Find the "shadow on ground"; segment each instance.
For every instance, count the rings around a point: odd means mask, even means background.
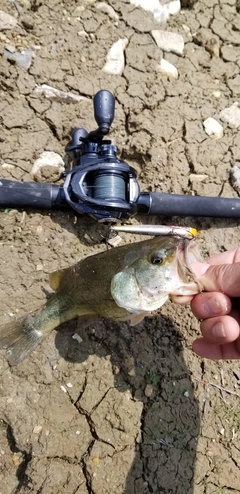
[[[148,318],[135,328],[129,328],[127,324],[120,325],[107,321],[101,321],[91,325],[88,329],[80,328],[78,333],[82,339],[81,344],[71,338],[75,332],[76,324],[71,322],[72,332],[65,324],[57,334],[55,343],[60,355],[65,359],[74,362],[83,362],[91,353],[103,357],[110,354],[115,378],[115,386],[120,393],[130,389],[133,398],[142,402],[143,406],[140,421],[140,435],[135,443],[135,457],[126,479],[124,494],[143,493],[191,493],[194,473],[195,453],[199,428],[199,411],[197,402],[194,397],[190,374],[183,357],[181,337],[171,318],[161,316]]]

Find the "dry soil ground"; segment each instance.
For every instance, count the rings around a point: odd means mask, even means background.
[[[240,378],[239,363],[203,361],[192,353],[191,342],[199,333],[199,324],[188,307],[181,307],[168,302],[159,313],[147,318],[135,328],[102,320],[86,329],[76,320],[64,325],[43,342],[31,356],[17,367],[9,368],[3,353],[1,360],[0,435],[0,494],[142,494],[146,493],[185,494],[229,494],[240,492],[240,423],[239,406]],[[108,1],[120,18],[117,24],[95,2],[19,0],[20,17],[13,2],[3,0],[0,8],[19,19],[16,28],[0,33],[1,51],[9,44],[20,50],[31,47],[35,55],[28,70],[2,57],[0,62],[1,84],[0,117],[2,125],[1,141],[2,153],[1,178],[30,180],[32,163],[44,149],[58,152],[63,156],[72,128],[82,126],[90,130],[96,127],[92,110],[92,98],[99,89],[109,89],[116,96],[116,116],[113,126],[112,136],[119,149],[121,157],[138,170],[141,189],[166,192],[237,197],[230,184],[230,168],[240,161],[240,131],[224,124],[224,135],[219,141],[207,136],[202,123],[209,116],[219,118],[219,112],[240,99],[240,18],[235,0],[202,0],[170,19],[165,28],[181,34],[185,41],[184,57],[160,51],[149,32],[160,27],[151,14],[133,6],[127,1]],[[1,273],[0,285],[1,321],[6,322],[38,307],[45,301],[49,272],[106,248],[100,241],[106,230],[88,217],[76,217],[74,212],[6,210],[0,212],[0,251]],[[200,218],[148,218],[149,222],[194,225],[203,232],[199,241],[204,257],[240,244],[240,228],[237,221],[204,219]],[[108,50],[115,40],[126,37],[129,41],[125,54],[126,64],[122,76],[107,75],[102,71]],[[90,100],[71,105],[41,98],[34,93],[35,86],[45,84],[86,96]],[[155,71],[162,55],[177,67],[180,78],[168,80]],[[221,49],[218,57],[207,50],[212,37]],[[204,183],[192,176],[206,174]],[[82,337],[81,343],[72,337],[77,331]],[[229,389],[234,395],[220,390],[218,386]],[[124,242],[136,240],[125,235]],[[138,217],[134,221],[144,222],[146,218]],[[84,11],[75,10],[84,3]],[[86,37],[77,33],[84,30]]]

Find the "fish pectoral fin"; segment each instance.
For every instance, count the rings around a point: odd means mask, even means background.
[[[62,280],[65,269],[60,269],[62,270],[56,270],[49,274],[49,284],[51,288],[55,291],[57,291],[60,285],[61,281]]]
[[[131,314],[130,319],[130,326],[134,326],[140,323],[145,317],[145,316],[149,314],[149,312],[142,312],[144,313],[135,314]]]

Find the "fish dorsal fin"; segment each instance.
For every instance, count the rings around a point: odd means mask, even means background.
[[[61,270],[57,270],[49,274],[49,283],[51,288],[55,291],[57,291],[59,287],[65,270],[63,269]]]

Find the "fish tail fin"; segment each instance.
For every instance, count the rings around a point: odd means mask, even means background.
[[[10,365],[15,365],[19,363],[27,357],[37,346],[42,340],[45,335],[38,329],[34,325],[36,315],[38,311],[31,313],[24,316],[15,321],[9,323],[5,325],[0,326],[0,348],[3,348],[7,350],[7,359]]]

